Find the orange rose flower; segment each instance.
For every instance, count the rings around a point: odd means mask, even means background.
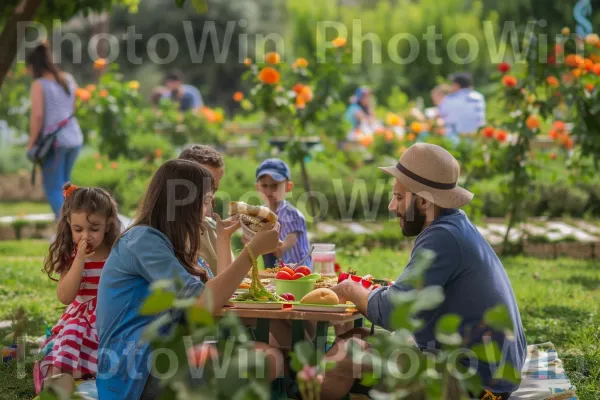
[[[395,126],[400,126],[401,124],[401,118],[397,115],[393,113],[388,113],[386,117],[386,122],[388,125]]]
[[[546,80],[547,84],[552,87],[555,88],[559,87],[560,83],[558,79],[557,78],[553,76],[550,76],[546,78]]]
[[[294,64],[299,68],[304,68],[308,67],[309,64],[307,60],[306,59],[301,57],[296,60]]]
[[[562,121],[555,121],[553,124],[554,129],[558,131],[559,132],[564,132],[566,128],[566,126],[564,122]]]
[[[81,88],[77,88],[75,93],[77,98],[79,98],[81,101],[86,102],[90,99],[91,95],[89,91],[87,89]]]
[[[599,42],[600,44],[600,38],[598,35],[598,34],[593,33],[586,36],[585,41],[588,44],[592,46],[594,46],[598,45]]]
[[[156,148],[155,150],[155,154],[156,158],[161,158],[163,153],[162,149],[160,148]]]
[[[244,61],[244,63],[247,67],[248,66],[252,65],[252,60],[250,58],[246,58]]]
[[[94,66],[93,64],[94,69],[99,70],[103,69],[107,64],[107,63],[106,59],[103,58],[99,58],[94,61]]]
[[[104,98],[104,97],[108,96],[108,91],[105,89],[103,89],[98,93],[99,97]]]
[[[567,137],[566,141],[565,141],[564,145],[566,149],[572,149],[574,147],[574,143],[572,139],[573,138]]]
[[[360,140],[359,140],[362,146],[367,147],[371,146],[373,144],[374,140],[373,136],[369,135],[364,135],[362,136],[361,136]]]
[[[549,158],[552,160],[556,159],[557,157],[556,153],[553,152],[549,154]]]
[[[266,54],[265,59],[265,60],[267,63],[275,65],[280,63],[280,55],[276,52],[270,52]]]
[[[487,138],[493,138],[495,133],[495,129],[492,127],[485,127],[482,131],[483,136]]]
[[[266,84],[274,85],[274,84],[278,83],[280,79],[280,75],[278,71],[274,68],[270,67],[265,67],[259,72],[258,77],[260,81]]]
[[[583,57],[580,56],[575,54],[569,54],[565,59],[565,64],[572,68],[577,68],[583,66],[585,62]]]
[[[388,130],[386,130],[384,136],[385,134],[385,140],[388,141],[388,142],[393,140],[395,135],[394,134],[392,131]]]
[[[207,121],[211,123],[216,122],[217,122],[218,117],[216,112],[208,107],[204,106],[200,110],[202,114]]]
[[[101,170],[103,169],[103,165],[100,163],[96,163],[96,167],[95,165],[96,170]]]
[[[567,133],[559,133],[557,137],[557,141],[562,145],[565,145],[566,141],[570,138],[569,137]]]
[[[346,38],[338,37],[332,41],[333,46],[337,48],[344,46],[347,42],[347,40]]]
[[[591,93],[595,89],[595,85],[591,83],[587,83],[585,87],[587,91]]]
[[[423,127],[421,123],[417,122],[413,122],[412,124],[411,122],[411,131],[417,134],[419,134],[423,129]]]
[[[502,78],[502,82],[504,86],[509,87],[516,87],[518,83],[517,79],[514,76],[510,75],[506,75]]]
[[[496,140],[500,141],[498,142],[503,142],[507,140],[508,136],[507,132],[503,130],[498,130],[496,133]]]
[[[412,142],[412,140],[413,142],[416,138],[415,134],[411,133],[409,133],[406,138],[407,138],[407,140]]]
[[[592,71],[594,64],[594,63],[591,59],[587,58],[584,59],[583,69],[589,72],[590,71]]]
[[[85,89],[89,91],[90,93],[95,91],[96,89],[96,85],[92,84],[87,84],[89,85],[86,85]]]
[[[116,162],[112,162],[111,164],[111,168],[114,169],[118,169],[118,163]]]
[[[306,85],[304,85],[300,94],[299,95],[303,97],[306,102],[310,102],[311,101],[313,97],[313,93],[311,87]]]
[[[554,140],[559,136],[559,132],[557,130],[553,129],[552,129],[548,132],[548,136],[553,140]]]
[[[579,68],[572,70],[573,77],[578,78],[582,76],[583,72],[583,70]]]
[[[301,95],[297,95],[295,101],[296,108],[300,109],[304,109],[306,106],[306,102],[305,98]]]
[[[296,83],[292,88],[292,89],[297,95],[302,93],[304,86],[302,83]]]
[[[596,75],[600,75],[600,63],[597,63],[596,65],[595,63],[592,69],[592,72]]]
[[[234,101],[238,102],[242,101],[244,97],[243,93],[238,91],[239,92],[235,92],[233,96]]]
[[[530,115],[527,119],[526,122],[526,126],[531,130],[539,129],[540,125],[541,127],[541,122],[538,117],[534,115]]]

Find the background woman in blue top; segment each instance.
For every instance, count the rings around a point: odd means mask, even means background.
[[[50,152],[42,164],[43,185],[47,199],[58,219],[64,201],[62,193],[62,186],[71,180],[71,172],[83,143],[83,136],[76,118],[68,118],[74,114],[77,84],[71,75],[62,72],[52,61],[49,48],[46,44],[39,44],[27,57],[26,62],[28,71],[35,79],[31,87],[30,136],[27,151],[31,149],[40,135],[44,135],[55,131],[61,123],[67,122],[57,134],[55,146]]]
[[[348,138],[350,140],[354,140],[356,135],[355,134],[362,124],[370,124],[374,116],[371,103],[372,94],[371,90],[365,87],[360,87],[356,89],[354,96],[351,98],[351,103],[347,109],[345,115],[345,119],[352,124],[352,131]]]
[[[185,160],[170,160],[161,166],[152,178],[132,226],[126,230],[114,246],[103,270],[98,291],[97,324],[99,339],[97,387],[100,399],[142,399],[155,398],[154,390],[144,390],[152,368],[151,350],[149,344],[141,341],[142,331],[157,317],[141,316],[138,311],[148,294],[150,285],[157,280],[178,280],[184,284],[177,297],[198,296],[198,302],[213,312],[220,310],[229,299],[247,274],[252,264],[249,254],[253,253],[255,257],[275,251],[279,242],[278,230],[259,231],[236,260],[213,279],[208,279],[206,270],[199,265],[199,250],[203,221],[211,204],[214,181],[209,171],[193,162]],[[221,220],[216,216],[217,222],[217,240],[228,243],[224,246],[230,248],[230,235],[240,226],[236,220]]]

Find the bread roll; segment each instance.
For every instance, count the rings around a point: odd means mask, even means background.
[[[339,305],[339,299],[335,292],[329,289],[325,288],[320,288],[312,291],[305,295],[300,301],[300,303],[307,304],[332,305]]]

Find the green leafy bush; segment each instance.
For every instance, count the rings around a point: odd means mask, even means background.
[[[127,158],[134,160],[142,159],[147,160],[152,160],[158,156],[167,159],[173,158],[175,154],[173,146],[169,140],[156,134],[149,133],[147,134],[139,134],[133,135],[130,139],[130,147]]]
[[[337,248],[343,249],[345,251],[351,251],[363,249],[384,248],[396,249],[399,250],[407,247],[411,239],[402,235],[401,229],[396,221],[385,222],[383,229],[368,233],[357,234],[348,230],[342,230],[329,234],[322,234],[315,237],[312,241],[316,243],[335,243]]]
[[[144,193],[149,180],[160,164],[160,160],[149,163],[140,160],[134,161],[122,158],[117,161],[109,161],[96,155],[94,156],[84,156],[79,158],[76,163],[72,176],[73,183],[77,185],[101,187],[111,192],[118,204],[121,213],[129,215],[133,212]]]
[[[27,159],[26,152],[25,148],[20,146],[10,146],[5,148],[0,149],[0,175],[5,174],[12,174],[17,172],[23,169],[31,169],[33,164]]]

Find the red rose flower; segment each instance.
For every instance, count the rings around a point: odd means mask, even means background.
[[[509,72],[511,68],[510,64],[506,63],[507,62],[503,62],[499,64],[498,67],[499,72],[504,73]]]

